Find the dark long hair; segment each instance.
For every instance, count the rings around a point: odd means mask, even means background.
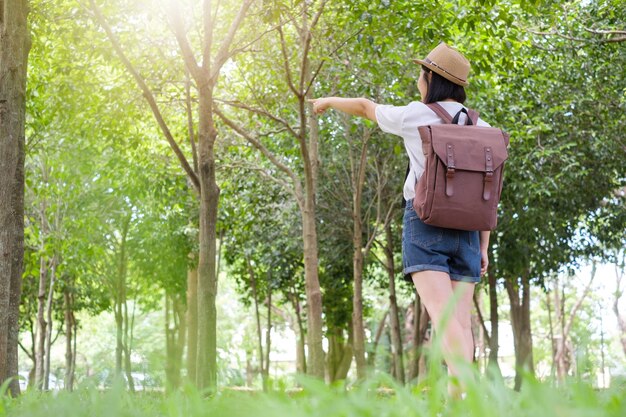
[[[421,66],[425,73],[429,75],[426,79],[428,87],[425,103],[427,104],[439,101],[443,101],[448,99],[452,99],[462,104],[466,101],[466,94],[463,86],[454,83],[434,72],[425,66]]]

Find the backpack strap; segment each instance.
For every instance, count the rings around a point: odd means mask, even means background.
[[[427,106],[443,120],[444,124],[452,123],[453,118],[441,105],[436,102],[427,104]],[[476,126],[479,116],[479,112],[468,108],[467,113],[472,125]]]
[[[426,105],[443,120],[444,124],[448,124],[452,122],[452,117],[442,106],[435,102],[436,103],[430,103]]]
[[[474,126],[476,127],[479,116],[479,112],[476,111],[472,109],[468,109],[468,115]]]

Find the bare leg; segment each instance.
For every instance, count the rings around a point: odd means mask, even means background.
[[[444,272],[434,271],[420,271],[412,274],[412,278],[417,291],[429,314],[435,328],[439,329],[443,319],[444,311],[453,298],[453,291],[451,281],[448,274]],[[458,375],[458,373],[452,359],[456,357],[465,357],[464,349],[465,341],[462,327],[455,314],[451,314],[448,319],[445,328],[442,329],[442,343],[443,355],[452,375]]]
[[[471,325],[471,311],[475,284],[471,283],[455,281],[451,281],[453,292],[460,294],[454,310],[456,318],[461,326],[463,333],[464,349],[463,347],[464,358],[468,363],[472,362],[474,355],[474,343]]]

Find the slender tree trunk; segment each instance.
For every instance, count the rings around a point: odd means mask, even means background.
[[[271,340],[272,318],[271,312],[272,302],[272,296],[271,285],[268,284],[267,313],[267,320],[266,341],[265,345],[266,349],[265,368],[263,371],[263,388],[266,393],[269,389],[269,380],[270,362]]]
[[[21,289],[24,235],[24,146],[25,96],[27,61],[30,44],[29,30],[27,24],[28,0],[6,0],[0,2],[0,383],[18,374],[18,339],[19,333],[18,318]],[[15,397],[21,392],[16,378],[9,386],[10,393]]]
[[[419,295],[415,291],[415,298],[411,308],[411,341],[412,343],[409,367],[409,380],[420,379],[426,375],[427,365],[426,357],[423,350],[428,341],[427,336],[428,325],[430,320],[428,313],[421,302]]]
[[[114,311],[116,326],[116,350],[115,352],[116,362],[115,376],[120,379],[124,370],[125,338],[125,328],[126,286],[127,262],[126,245],[128,233],[130,226],[131,216],[127,216],[124,220],[122,227],[119,245],[119,256],[116,274],[114,281]]]
[[[35,387],[40,390],[44,388],[44,382],[45,376],[44,372],[45,350],[46,321],[45,320],[45,302],[48,270],[45,258],[42,253],[40,260],[39,283],[37,298],[38,300],[37,315],[37,325],[35,333],[36,337],[35,362]],[[45,223],[42,223],[42,233],[45,233]]]
[[[255,316],[257,331],[257,343],[259,362],[259,366],[262,374],[264,389],[265,387],[264,358],[265,358],[262,341],[262,330],[260,313],[259,304],[259,297],[257,288],[257,284],[255,274],[250,261],[248,257],[246,257],[246,261],[250,280],[250,285],[252,292],[253,299],[255,311]]]
[[[516,361],[515,390],[520,391],[524,372],[528,372],[534,375],[534,369],[532,347],[532,335],[530,321],[530,282],[527,271],[519,280],[506,279],[505,284],[510,301],[511,315],[511,320],[513,331]]]
[[[556,364],[554,359],[556,352],[556,343],[552,313],[552,309],[551,294],[550,292],[546,292],[545,297],[546,307],[548,314],[549,336],[550,336],[552,361],[550,374],[553,378],[555,374]]]
[[[363,279],[364,257],[365,249],[363,246],[363,224],[361,204],[364,184],[367,158],[367,143],[370,136],[367,130],[362,142],[360,157],[356,162],[354,157],[351,144],[349,153],[351,173],[352,201],[353,237],[353,306],[352,317],[354,333],[353,334],[354,344],[353,348],[357,372],[357,379],[361,380],[365,379],[367,375],[367,371],[365,355],[365,335],[363,319]]]
[[[295,292],[295,288],[290,294],[290,298],[296,314],[297,326],[298,333],[297,337],[296,356],[296,369],[298,373],[302,374],[306,374],[306,366],[305,343],[306,336],[303,321],[300,303],[299,299]]]
[[[74,325],[74,310],[73,295],[70,288],[71,283],[69,281],[63,293],[65,309],[64,314],[64,322],[66,343],[65,364],[65,374],[64,381],[65,389],[69,391],[73,391],[74,373],[75,353],[73,349],[74,333],[75,326]]]
[[[491,331],[489,338],[489,358],[488,367],[490,368],[490,372],[495,372],[497,377],[501,377],[501,372],[498,360],[499,352],[499,317],[498,310],[497,287],[497,280],[494,272],[492,268],[489,268],[488,276],[489,294],[490,317]]]
[[[44,374],[43,386],[44,390],[49,390],[50,370],[50,362],[52,339],[53,322],[52,315],[52,308],[54,301],[54,292],[56,281],[57,260],[56,255],[51,259],[50,274],[50,280],[48,288],[48,293],[46,301],[46,323],[44,360],[44,367],[43,376]]]
[[[114,308],[114,313],[116,326],[116,330],[115,367],[115,374],[116,378],[122,378],[123,354],[123,321],[121,308],[122,304],[121,304],[119,292],[115,295]]]
[[[621,298],[623,294],[623,290],[621,286],[623,280],[624,274],[625,269],[626,259],[623,258],[621,262],[615,264],[616,284],[616,289],[614,295],[612,309],[618,321],[619,335],[623,351],[626,357],[626,317],[620,313],[619,307],[619,303]]]
[[[196,378],[197,344],[198,324],[197,289],[197,268],[187,270],[187,290],[186,294],[187,300],[187,310],[186,317],[188,333],[187,342],[187,361],[186,365],[187,369],[187,377],[189,381],[195,382]]]
[[[590,278],[586,286],[566,317],[564,309],[564,290],[563,292],[559,316],[561,333],[557,345],[555,357],[557,365],[557,377],[561,383],[565,383],[565,378],[568,374],[571,367],[575,360],[572,354],[571,344],[568,340],[572,325],[576,317],[577,313],[589,292],[597,271],[596,263],[593,262]],[[559,282],[557,277],[557,285],[555,295],[558,294]],[[555,304],[559,301],[555,298]]]
[[[328,378],[330,383],[337,381],[346,379],[353,357],[353,345],[351,333],[351,329],[348,329],[348,340],[345,342],[344,335],[344,330],[340,328],[336,328],[331,331],[329,331],[328,338],[329,345],[326,357],[326,368],[328,372]]]
[[[185,344],[185,313],[184,304],[180,301],[179,296],[170,294],[166,290],[165,299],[165,323],[166,345],[166,377],[167,381],[166,388],[168,392],[175,390],[180,386],[181,374],[182,356]]]
[[[393,239],[391,227],[391,223],[389,221],[385,226],[386,245],[384,250],[386,258],[386,267],[389,283],[390,317],[390,322],[392,346],[392,354],[394,358],[395,370],[396,377],[403,385],[405,382],[405,378],[403,356],[402,336],[400,327],[399,312],[396,295],[395,282],[395,269]]]
[[[128,301],[127,293],[126,280],[124,280],[122,309],[123,315],[123,347],[124,369],[128,386],[130,392],[135,392],[135,387],[134,380],[132,376],[131,349],[132,351],[132,325],[129,324]]]
[[[309,356],[307,362],[307,373],[312,376],[322,379],[324,378],[324,353],[322,345],[322,300],[318,272],[318,259],[317,234],[315,220],[315,212],[314,191],[309,189],[314,185],[309,177],[308,183],[306,201],[303,216],[304,262],[307,299],[307,343],[309,351]]]
[[[554,337],[553,363],[556,370],[557,380],[561,383],[565,378],[566,372],[565,367],[565,363],[563,354],[564,350],[563,328],[564,324],[563,311],[564,297],[562,297],[562,290],[558,276],[554,279],[554,286],[553,290],[555,319],[558,329],[558,333]]]
[[[358,191],[359,196],[354,195],[356,201],[353,210],[353,293],[352,325],[354,332],[354,344],[353,348],[356,365],[358,380],[364,380],[367,375],[367,368],[365,356],[365,336],[363,320],[363,255],[362,226],[360,212],[360,194]]]
[[[378,346],[386,325],[387,318],[389,314],[389,308],[383,316],[377,328],[377,330],[373,340],[372,347],[372,352],[368,359],[371,367],[374,367],[377,355]]]
[[[183,355],[186,343],[187,332],[185,315],[186,313],[186,308],[183,295],[178,295],[174,300],[174,310],[176,322],[178,327],[178,331],[176,355],[175,387],[179,387],[181,383],[181,375],[183,364]]]
[[[318,244],[316,224],[316,201],[319,157],[318,152],[318,118],[306,116],[312,113],[312,105],[305,106],[305,99],[313,97],[313,88],[307,88],[314,81],[310,65],[309,53],[311,46],[312,30],[324,8],[324,1],[319,6],[319,11],[308,10],[309,4],[305,1],[303,7],[300,36],[301,50],[303,54],[298,98],[299,102],[300,130],[301,137],[300,142],[304,165],[305,191],[305,200],[303,216],[304,254],[305,276],[307,299],[307,309],[308,329],[307,333],[309,354],[307,369],[309,375],[323,379],[325,374],[324,365],[325,361],[322,340],[322,297],[318,273]],[[309,13],[315,14],[313,18],[309,23],[308,17]],[[309,130],[308,145],[306,139],[307,123]]]

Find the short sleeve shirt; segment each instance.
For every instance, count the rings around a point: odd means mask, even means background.
[[[417,127],[422,126],[442,123],[442,121],[428,106],[421,102],[412,102],[405,106],[381,105],[376,106],[375,111],[377,122],[382,131],[402,137],[410,162],[410,170],[405,182],[403,190],[404,197],[407,201],[415,197],[414,186],[424,172],[425,164],[425,157],[423,153],[421,139]],[[461,103],[449,101],[437,102],[449,113],[453,116],[464,107]],[[477,126],[490,126],[479,117]],[[459,122],[463,123],[464,113]]]

